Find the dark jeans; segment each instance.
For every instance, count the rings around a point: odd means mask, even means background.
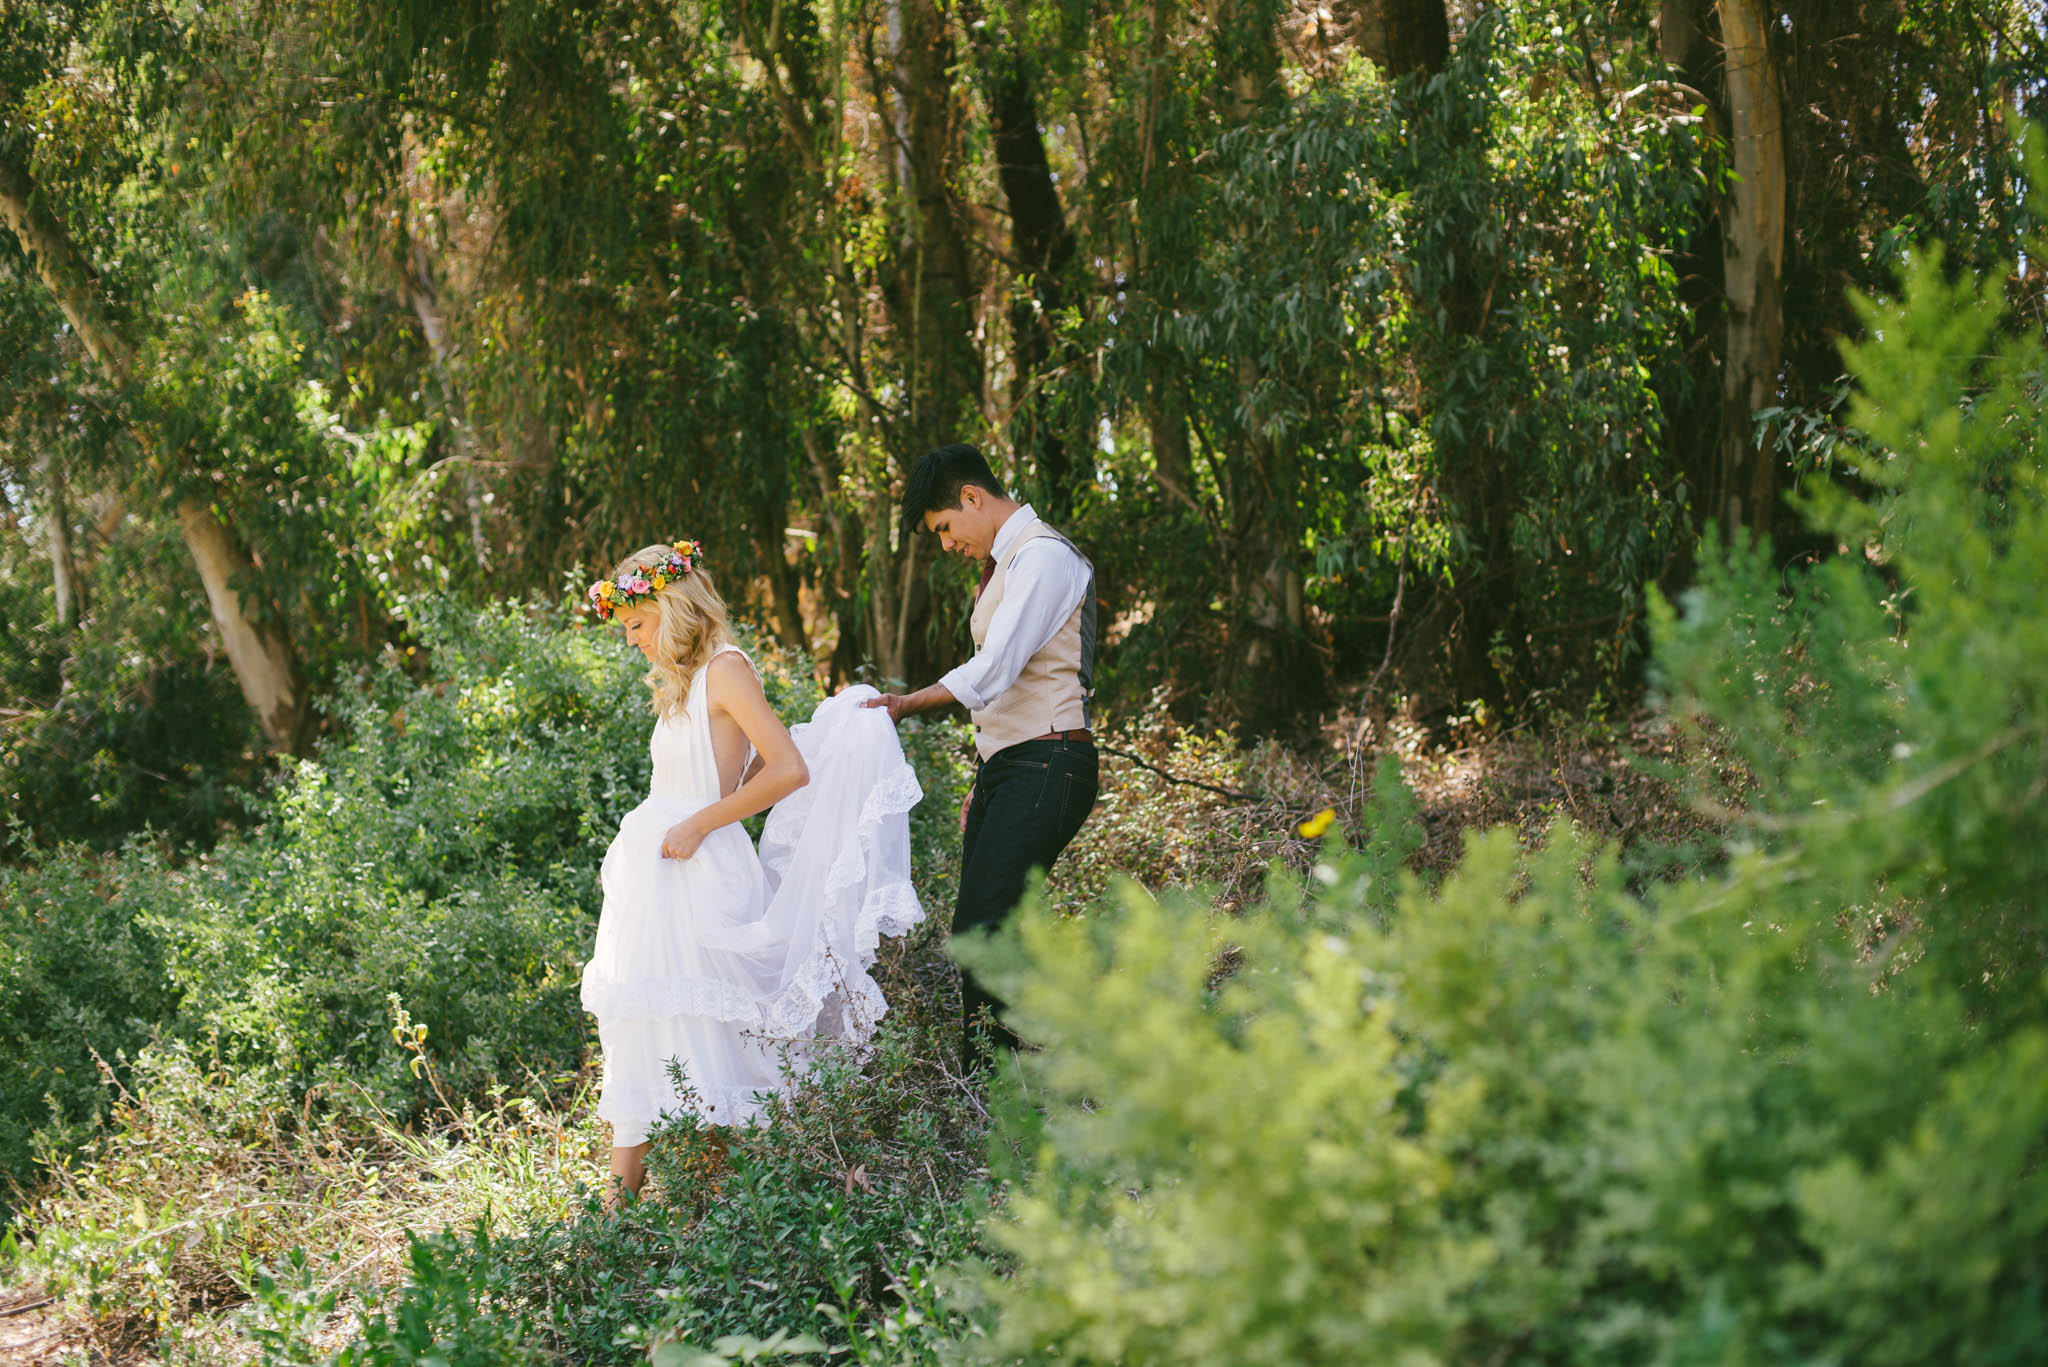
[[[975,780],[964,833],[961,880],[952,927],[955,934],[1001,926],[1022,898],[1031,868],[1049,869],[1082,825],[1096,801],[1099,777],[1097,748],[1086,741],[1027,741],[997,752],[981,764]],[[1000,1022],[1001,1001],[970,973],[963,970],[962,984],[964,1015],[963,1058],[970,1067],[988,1064],[990,1043],[1016,1048],[1018,1038]],[[993,1017],[993,1040],[977,1027],[984,1009]]]

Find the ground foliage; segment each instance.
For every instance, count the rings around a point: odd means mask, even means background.
[[[232,1357],[245,1329],[282,1359],[323,1359],[363,1334],[362,1352],[503,1347],[498,1331],[516,1324],[522,1351],[585,1360],[632,1352],[609,1337],[636,1326],[680,1354],[748,1333],[917,1356],[962,1328],[936,1266],[966,1249],[987,1182],[980,1097],[956,1079],[951,1024],[958,1000],[942,949],[967,751],[958,725],[904,730],[928,798],[912,821],[921,896],[940,914],[911,937],[886,944],[876,970],[895,1009],[868,1069],[836,1067],[723,1169],[687,1125],[656,1147],[653,1199],[622,1230],[587,1208],[605,1139],[590,1113],[589,1076],[492,1075],[437,994],[409,982],[417,1001],[374,991],[433,965],[401,934],[366,937],[335,990],[332,953],[306,940],[306,972],[286,973],[275,956],[243,951],[207,961],[253,982],[211,981],[181,1025],[160,957],[133,983],[97,984],[78,971],[83,953],[116,965],[121,916],[132,934],[173,872],[153,848],[53,857],[43,868],[50,888],[21,903],[44,917],[30,946],[64,964],[52,993],[121,1013],[127,1034],[60,1011],[18,1037],[24,1060],[78,1071],[61,1133],[39,1103],[20,1118],[58,1165],[30,1183],[31,1205],[16,1218],[24,1275],[63,1307],[9,1323],[44,1323],[46,1339],[118,1356]],[[633,658],[547,609],[503,608],[479,615],[450,611],[444,644],[390,661],[393,676],[365,684],[379,707],[317,761],[320,780],[270,815],[295,831],[232,838],[213,854],[332,848],[303,818],[364,808],[358,875],[378,884],[445,878],[447,888],[500,886],[507,843],[482,827],[558,842],[526,868],[577,857],[581,829],[541,831],[515,792],[517,723],[560,727],[549,794],[602,792],[608,782],[639,783],[645,717]],[[1115,871],[1255,897],[1275,854],[1303,866],[1313,847],[1290,823],[1328,803],[1352,813],[1347,767],[1181,730],[1161,714],[1116,736],[1101,810],[1053,886],[1070,915],[1114,915],[1101,895]],[[425,853],[373,834],[403,793],[410,812],[469,811],[475,828],[411,838],[441,842]],[[260,1033],[234,1003],[261,990],[275,1001],[335,1000],[337,1015]],[[507,1017],[489,1045],[529,1063],[536,1051],[516,1031],[582,1039],[571,999],[565,1020]],[[493,926],[487,902],[437,894],[459,926],[442,943],[471,945]],[[1503,762],[1495,779],[1504,795],[1541,781],[1552,757],[1534,751]],[[768,650],[763,668],[781,705],[807,706],[812,693]],[[96,902],[97,917],[64,916],[55,888],[75,898],[120,891],[119,876],[138,888]],[[308,1067],[314,1046],[353,1051],[354,1069]],[[66,1021],[82,1021],[112,1071],[102,1075]],[[370,855],[407,861],[404,879],[368,873]],[[557,911],[588,934],[587,906],[564,900]],[[1437,790],[1420,754],[1410,764],[1426,792]]]

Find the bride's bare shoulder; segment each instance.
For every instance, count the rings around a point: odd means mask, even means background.
[[[761,695],[762,687],[751,661],[742,651],[735,648],[723,650],[712,658],[706,665],[706,685],[714,705],[734,695]]]

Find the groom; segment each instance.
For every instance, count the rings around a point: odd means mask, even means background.
[[[1001,925],[1022,898],[1030,869],[1048,869],[1075,835],[1097,800],[1098,755],[1089,726],[1089,699],[1096,640],[1093,566],[1066,537],[1039,519],[1030,506],[1012,500],[975,446],[957,442],[926,454],[908,477],[902,507],[905,539],[921,528],[937,535],[943,548],[980,563],[982,575],[970,620],[975,656],[931,685],[909,694],[883,694],[866,705],[887,708],[892,720],[957,703],[970,710],[980,764],[964,812],[961,882],[952,926],[954,934]],[[1001,1002],[970,972],[963,972],[964,1059],[978,1067],[989,1063],[989,1037],[978,1028],[983,1010],[989,1011],[995,1040],[1014,1049],[1019,1041],[999,1020]]]

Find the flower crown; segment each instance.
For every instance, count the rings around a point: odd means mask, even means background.
[[[703,557],[702,542],[677,540],[661,560],[652,565],[634,569],[616,580],[604,579],[592,584],[586,593],[590,606],[602,620],[609,620],[618,612],[652,596],[690,572]]]

